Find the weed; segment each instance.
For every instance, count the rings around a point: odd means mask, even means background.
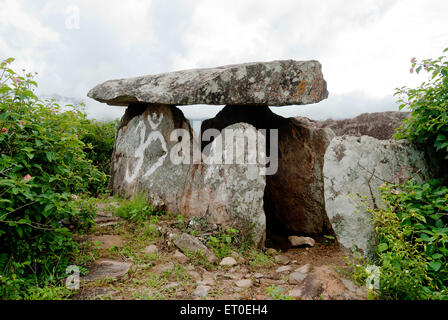
[[[215,236],[210,236],[208,242],[208,246],[212,247],[215,250],[216,254],[219,258],[223,258],[227,256],[231,253],[233,248],[237,245],[238,241],[237,237],[239,232],[237,229],[229,228]]]
[[[186,250],[184,253],[187,257],[191,259],[192,263],[196,266],[201,266],[207,269],[208,270],[210,270],[214,268],[214,264],[208,261],[207,257],[206,256],[203,252],[198,250],[194,252]]]
[[[251,267],[258,268],[266,268],[271,267],[274,263],[272,260],[271,256],[268,255],[259,250],[252,248],[253,249],[246,250],[244,253],[245,257],[249,260],[249,264]]]
[[[132,199],[123,201],[119,207],[115,209],[115,214],[120,217],[134,222],[138,222],[146,220],[152,216],[161,215],[163,214],[163,211],[159,210],[155,207],[149,204],[142,194],[138,194]]]
[[[284,294],[281,292],[284,292],[284,288],[278,287],[274,286],[276,285],[271,285],[271,286],[266,288],[266,293],[272,298],[276,300],[294,300],[294,298],[290,296]]]

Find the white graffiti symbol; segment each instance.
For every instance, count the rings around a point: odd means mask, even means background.
[[[156,162],[144,173],[143,178],[150,176],[156,169],[162,165],[164,161],[168,154],[166,142],[160,131],[156,131],[161,122],[163,118],[163,113],[158,118],[156,113],[154,113],[150,116],[149,114],[147,117],[149,123],[152,131],[149,134],[145,141],[146,132],[145,127],[144,120],[140,121],[136,127],[134,133],[136,135],[140,129],[140,135],[139,146],[135,150],[134,156],[138,159],[135,166],[132,174],[129,174],[129,167],[127,168],[125,176],[126,181],[130,183],[135,180],[140,171],[143,164],[144,158],[144,152],[150,144],[158,139],[165,154],[158,158]]]
[[[69,265],[66,269],[66,273],[68,276],[66,279],[66,288],[71,290],[75,289],[75,290],[79,289],[80,285],[80,272],[79,268],[75,265]]]
[[[366,272],[368,276],[366,280],[366,285],[367,289],[371,290],[374,289],[378,290],[380,287],[380,278],[381,272],[379,266],[369,265],[366,268]]]

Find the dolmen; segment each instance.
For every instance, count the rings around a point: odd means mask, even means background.
[[[364,211],[357,217],[358,206],[351,200],[353,191],[376,189],[385,180],[392,180],[398,175],[409,177],[414,173],[424,179],[429,175],[423,154],[414,149],[405,142],[380,141],[372,137],[339,137],[328,127],[314,125],[300,118],[284,118],[272,112],[270,107],[313,104],[329,97],[319,61],[282,60],[278,61],[239,64],[203,69],[195,69],[107,81],[89,91],[88,96],[98,101],[127,108],[118,126],[111,166],[111,187],[114,193],[129,197],[141,192],[152,204],[187,217],[201,217],[224,228],[232,227],[249,237],[256,246],[263,247],[266,239],[285,239],[292,235],[318,237],[334,234],[345,247],[355,247],[367,250],[374,230]],[[225,105],[214,118],[203,121],[200,132],[195,132],[177,105]],[[378,201],[378,193],[368,195],[371,201]],[[363,185],[368,183],[372,186],[368,189]],[[372,168],[378,167],[376,174]]]

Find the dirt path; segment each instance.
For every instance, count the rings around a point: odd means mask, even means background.
[[[266,251],[251,249],[243,250],[229,247],[225,266],[221,256],[212,264],[203,256],[193,255],[189,252],[181,252],[172,241],[185,232],[194,236],[206,244],[209,235],[216,235],[218,231],[202,223],[193,223],[168,215],[142,222],[134,223],[116,218],[112,212],[117,203],[97,203],[99,210],[97,224],[89,234],[76,236],[83,248],[78,260],[80,264],[86,265],[89,272],[83,275],[80,288],[72,299],[242,299],[246,300],[281,299],[366,299],[367,293],[365,288],[356,286],[353,282],[344,276],[347,266],[344,259],[350,254],[336,244],[325,241],[308,248],[295,248],[282,252],[271,249]]]

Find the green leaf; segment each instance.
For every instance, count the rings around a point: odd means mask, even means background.
[[[441,268],[442,264],[441,262],[437,261],[432,261],[428,263],[428,264],[432,270],[436,271],[436,272]]]
[[[437,260],[443,257],[443,255],[441,254],[436,254],[432,255],[432,258],[435,260]]]
[[[53,152],[47,152],[45,153],[48,161],[51,162],[55,159],[55,153]]]
[[[388,244],[386,243],[382,243],[380,244],[379,244],[377,248],[378,252],[383,252],[387,250],[388,248]]]

